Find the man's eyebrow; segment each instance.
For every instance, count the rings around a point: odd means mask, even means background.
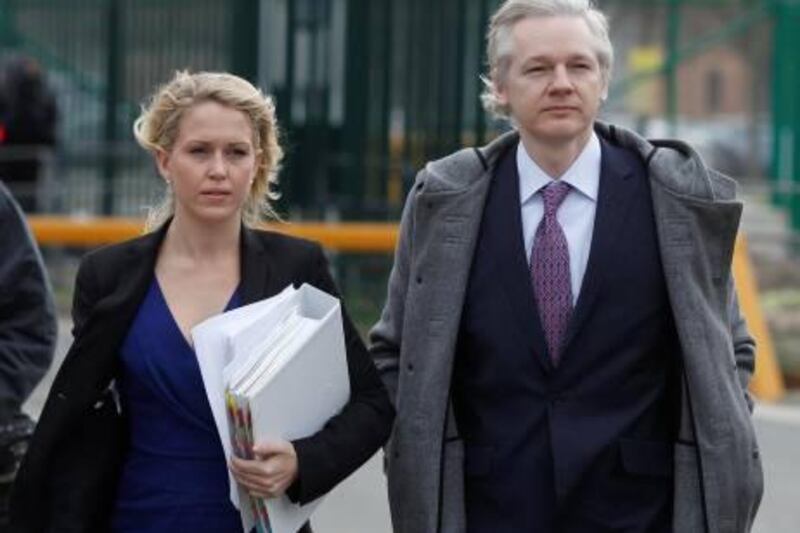
[[[555,60],[553,56],[548,54],[540,54],[536,55],[532,55],[525,58],[520,62],[524,64],[532,62],[550,62]],[[576,52],[567,56],[566,61],[583,60],[592,60],[593,56],[591,55],[580,52]]]

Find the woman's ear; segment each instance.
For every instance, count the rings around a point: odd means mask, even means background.
[[[156,163],[159,173],[166,182],[170,184],[170,175],[169,171],[170,155],[167,151],[159,148],[155,150],[154,155]]]
[[[250,181],[251,185],[253,184],[259,172],[261,171],[262,167],[265,163],[265,159],[264,150],[258,149],[255,154],[255,166],[251,176]]]

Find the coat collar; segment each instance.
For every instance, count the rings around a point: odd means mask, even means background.
[[[707,203],[727,202],[734,199],[736,186],[733,180],[708,168],[700,154],[686,143],[675,140],[647,140],[630,130],[596,120],[595,131],[601,141],[605,141],[608,145],[632,151],[644,162],[652,184],[665,189],[676,195]],[[493,173],[500,157],[511,146],[519,142],[519,134],[515,129],[499,136],[482,148],[464,149],[426,165],[427,177],[424,190],[433,192],[454,191],[468,188],[485,175]]]
[[[135,297],[139,295],[143,297],[152,279],[159,250],[171,222],[171,218],[155,231],[133,241],[127,252],[131,276],[122,280],[114,294],[119,293],[136,302],[136,309],[141,298]],[[251,303],[263,297],[269,277],[269,263],[263,259],[268,244],[257,237],[257,231],[242,225],[240,236],[240,288],[244,305]]]
[[[608,263],[614,256],[615,247],[619,245],[619,236],[633,198],[639,187],[643,186],[644,180],[633,180],[634,168],[633,155],[602,140],[600,183],[597,212],[592,239],[590,255],[580,294],[569,325],[564,342],[564,357],[568,356],[569,344],[586,321],[595,302],[605,273],[610,267]],[[519,178],[513,156],[502,159],[495,177],[493,201],[498,222],[488,224],[485,229],[492,246],[496,246],[505,251],[499,255],[506,259],[496,267],[504,274],[498,277],[514,310],[521,335],[547,371],[552,370],[551,358],[547,352],[538,311],[529,277],[527,260],[521,238],[520,209],[499,207],[520,205],[516,182]]]
[[[601,175],[598,201],[589,257],[581,288],[564,340],[564,358],[569,356],[569,345],[587,319],[595,302],[605,274],[610,269],[616,248],[620,244],[619,236],[630,209],[632,199],[640,187],[644,186],[644,179],[633,179],[635,162],[631,160],[634,156],[629,152],[602,140]]]
[[[155,275],[155,267],[159,250],[164,240],[171,220],[167,220],[161,227],[150,233],[129,242],[126,248],[124,271],[117,274],[113,290],[97,302],[90,316],[94,318],[93,323],[102,325],[103,337],[107,339],[122,339],[134,317]],[[243,304],[253,303],[264,296],[269,278],[269,262],[265,260],[266,244],[256,236],[257,231],[243,226],[241,231],[240,262],[240,287]]]
[[[268,245],[266,241],[257,237],[257,231],[242,225],[240,253],[240,285],[243,305],[255,302],[264,297],[267,291],[267,285],[270,279],[270,263],[267,259],[268,251]]]

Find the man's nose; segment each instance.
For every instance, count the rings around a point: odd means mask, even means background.
[[[568,70],[565,65],[557,65],[553,71],[553,78],[550,86],[552,90],[567,91],[574,89]]]

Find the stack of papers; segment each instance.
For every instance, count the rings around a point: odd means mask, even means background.
[[[252,444],[268,439],[294,440],[314,434],[347,403],[350,391],[340,305],[336,298],[305,283],[298,290],[290,286],[276,296],[214,317],[193,328],[192,335],[207,395],[226,455],[252,459]],[[259,533],[287,533],[297,531],[310,517],[320,500],[302,506],[291,503],[286,496],[264,500],[253,498],[231,478],[231,501],[241,510],[244,533],[255,527]]]

